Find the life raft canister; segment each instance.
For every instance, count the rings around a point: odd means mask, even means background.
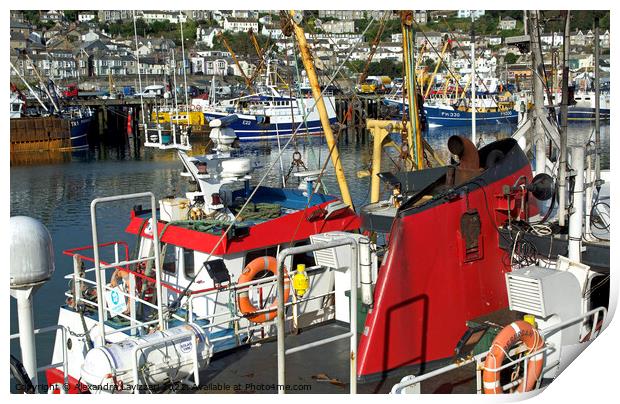
[[[503,390],[500,383],[500,372],[496,370],[500,368],[505,357],[511,348],[519,341],[525,344],[528,349],[526,354],[530,354],[543,348],[544,344],[543,338],[538,331],[529,322],[518,320],[503,328],[493,341],[490,351],[485,360],[483,374],[483,386],[485,394],[502,394]],[[528,365],[525,371],[524,379],[520,382],[516,390],[518,392],[525,392],[530,391],[535,387],[536,383],[542,372],[543,366],[543,353],[541,352],[533,356],[528,359]]]
[[[262,323],[271,320],[276,317],[277,311],[277,300],[276,298],[266,311],[251,315],[260,309],[252,304],[249,297],[249,288],[238,294],[237,301],[239,309],[249,320],[255,323]],[[238,279],[238,284],[246,283],[252,281],[258,273],[265,271],[270,271],[275,277],[277,274],[277,262],[275,258],[271,256],[264,256],[253,259],[245,268]],[[285,277],[284,288],[284,302],[288,300],[290,293],[289,280],[284,266],[283,268]]]

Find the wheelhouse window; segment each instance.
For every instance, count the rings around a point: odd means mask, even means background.
[[[162,253],[163,259],[162,268],[165,273],[172,274],[176,274],[176,265],[177,259],[176,261],[177,256],[176,252],[177,248],[173,245],[167,244],[162,245]]]
[[[184,274],[186,279],[192,279],[196,276],[194,258],[194,250],[187,249],[183,249],[183,268]]]

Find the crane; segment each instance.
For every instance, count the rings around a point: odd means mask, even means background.
[[[239,62],[234,52],[230,46],[228,42],[220,30],[217,35],[231,55],[231,56],[239,70],[243,78],[244,79],[249,90],[252,90],[252,82],[248,76],[246,75]]]
[[[381,37],[383,33],[385,26],[385,19],[389,11],[386,11],[382,17],[380,23],[378,31],[370,45],[370,51],[363,70],[360,76],[359,80],[359,84],[364,83],[368,75],[369,66],[372,60],[380,42]]]

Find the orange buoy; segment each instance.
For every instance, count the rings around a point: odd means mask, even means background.
[[[260,309],[252,304],[249,297],[249,290],[246,289],[238,294],[237,301],[239,309],[249,320],[255,323],[262,323],[271,320],[276,317],[277,309],[277,300],[276,298],[266,311],[252,315]],[[252,260],[244,269],[238,279],[238,284],[246,283],[252,281],[258,273],[265,271],[270,271],[275,277],[277,274],[277,262],[275,258],[271,256],[263,256]],[[284,288],[284,301],[287,301],[290,293],[289,280],[286,274],[286,268],[283,267],[285,277]]]
[[[505,327],[494,339],[489,353],[486,358],[484,365],[483,376],[483,388],[485,394],[502,394],[503,392],[500,382],[500,372],[496,370],[501,367],[504,359],[510,350],[516,343],[520,341],[525,344],[528,349],[526,354],[538,351],[544,347],[544,340],[536,328],[527,322],[519,320]],[[518,392],[525,392],[530,391],[535,387],[536,383],[542,372],[543,366],[543,354],[542,352],[528,359],[528,365],[525,371],[525,377],[519,384],[516,390]]]

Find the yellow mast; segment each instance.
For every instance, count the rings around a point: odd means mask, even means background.
[[[252,91],[252,81],[247,76],[241,66],[234,52],[228,43],[221,31],[216,35],[222,40],[222,42],[227,49],[231,54],[231,56],[238,68],[239,68],[240,72],[244,79],[249,90]]]
[[[449,45],[450,41],[446,39],[446,41],[444,45],[440,57],[439,55],[439,59],[437,62],[433,73],[428,84],[428,86],[424,95],[424,98],[427,98],[433,85],[434,80],[441,64],[446,51]]]
[[[405,68],[405,76],[404,80],[407,93],[409,109],[409,124],[407,127],[409,153],[412,159],[415,163],[417,169],[423,169],[423,146],[418,112],[418,108],[422,107],[417,104],[418,100],[416,85],[416,79],[415,62],[413,56],[414,39],[413,32],[413,12],[409,10],[407,11],[401,11],[401,24],[403,35],[403,57]]]
[[[296,11],[290,9],[290,22],[299,45],[302,61],[308,77],[317,109],[319,113],[325,136],[330,152],[330,157],[335,170],[343,202],[353,208],[352,201],[337,147],[333,134],[319,84],[317,75],[312,61],[312,57],[305,37],[304,30],[297,24],[302,21],[295,22]]]

